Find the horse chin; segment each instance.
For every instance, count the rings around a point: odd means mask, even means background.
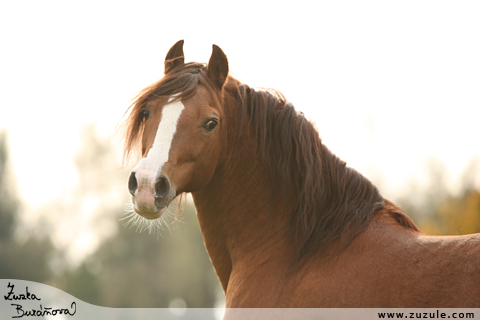
[[[138,210],[134,205],[134,208],[133,208],[135,212],[144,218],[148,220],[154,220],[160,218],[167,209],[167,207],[165,207],[156,212],[144,212],[140,210]]]

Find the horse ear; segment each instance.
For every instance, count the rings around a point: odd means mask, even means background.
[[[168,73],[175,68],[183,65],[184,63],[184,57],[183,48],[184,40],[180,40],[171,47],[167,54],[165,59],[165,63],[164,74]]]
[[[213,50],[209,62],[207,66],[207,72],[208,76],[219,89],[223,89],[222,88],[228,76],[229,69],[228,66],[228,61],[226,56],[222,50],[217,46],[213,44]]]

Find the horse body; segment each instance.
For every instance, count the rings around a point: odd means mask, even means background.
[[[236,181],[229,177],[229,171],[200,192],[193,194],[198,217],[207,250],[225,291],[229,308],[246,307],[300,307],[304,308],[335,307],[478,307],[480,303],[480,239],[479,235],[438,237],[427,236],[412,227],[412,222],[392,204],[388,202],[386,207],[378,210],[366,229],[338,254],[336,250],[341,240],[331,243],[324,254],[314,257],[293,273],[289,272],[288,256],[290,243],[288,239],[287,212],[283,213],[283,222],[279,218],[283,204],[275,208],[275,225],[271,225],[268,189],[265,185],[268,180],[262,169],[253,170],[252,159],[245,159],[238,156],[236,165],[244,168],[245,177],[252,177],[241,181]],[[222,199],[232,199],[228,203]]]
[[[338,307],[476,307],[480,304],[479,237],[475,235],[469,236],[431,237],[399,225],[387,212],[379,212],[367,229],[355,238],[349,246],[340,253],[326,260],[324,255],[311,260],[293,274],[288,274],[288,267],[285,263],[286,241],[265,241],[265,228],[259,224],[257,228],[250,229],[245,233],[253,243],[262,243],[255,250],[253,245],[243,241],[242,237],[228,239],[233,248],[225,251],[217,250],[218,233],[228,233],[228,229],[210,229],[204,227],[202,212],[199,210],[198,215],[209,254],[225,289],[228,307],[301,307],[305,308]],[[237,257],[232,262],[230,257]]]
[[[148,220],[160,216],[172,198],[187,191],[192,193],[206,247],[226,295],[228,307],[478,307],[480,303],[480,236],[431,237],[424,235],[400,209],[382,197],[369,181],[332,154],[322,143],[315,128],[277,93],[256,91],[229,76],[226,56],[215,46],[208,65],[184,64],[182,40],[167,53],[164,79],[142,92],[133,107],[127,123],[127,153],[141,140],[144,162],[154,163],[150,150],[157,152],[155,133],[159,127],[176,125],[166,163],[146,172],[142,163],[132,171],[129,184],[136,212]],[[171,101],[182,104],[177,122],[165,123],[166,116],[161,112]]]

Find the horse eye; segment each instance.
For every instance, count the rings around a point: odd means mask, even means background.
[[[147,120],[149,118],[150,114],[151,113],[147,110],[143,110],[145,111],[142,111],[142,114],[145,120]]]
[[[216,126],[218,123],[219,122],[215,119],[211,119],[213,120],[210,120],[204,125],[205,129],[209,130],[207,131],[212,131]]]

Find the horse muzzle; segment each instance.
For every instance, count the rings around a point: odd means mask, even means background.
[[[153,170],[147,170],[143,168],[135,168],[131,173],[128,183],[128,187],[129,191],[132,196],[133,208],[136,213],[147,219],[157,219],[163,215],[171,201],[175,198],[176,194],[175,188],[173,188],[167,176],[160,172],[158,173]]]

